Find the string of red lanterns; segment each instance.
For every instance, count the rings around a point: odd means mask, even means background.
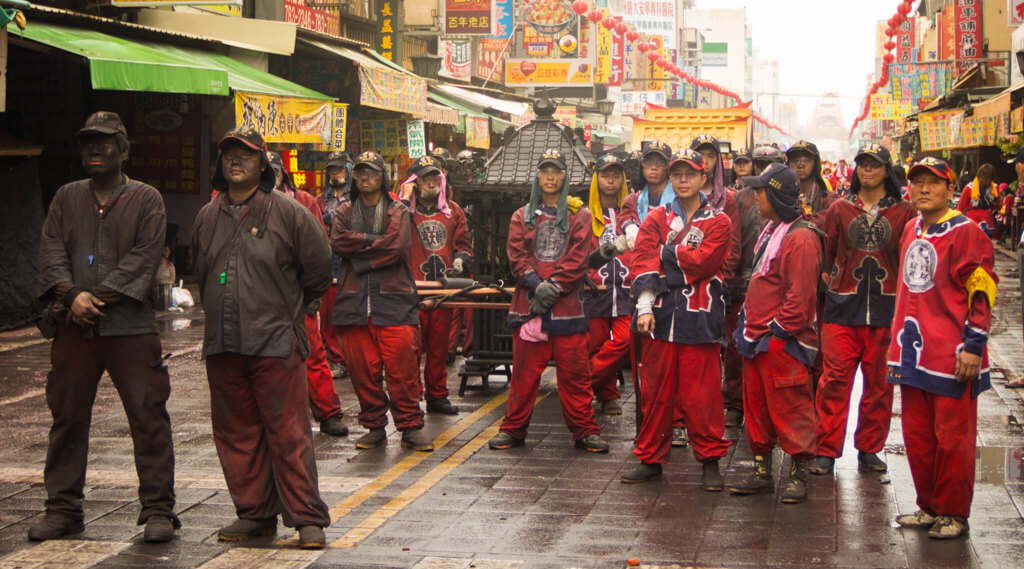
[[[887,20],[887,26],[885,33],[888,39],[883,45],[886,52],[883,57],[883,62],[879,79],[870,88],[861,113],[854,121],[851,127],[849,135],[851,139],[858,125],[870,114],[871,106],[871,95],[873,95],[890,80],[889,65],[895,61],[895,57],[891,51],[897,46],[893,38],[897,35],[899,26],[906,22],[912,10],[914,0],[903,0],[898,4],[896,13]]]
[[[584,0],[576,0],[570,4],[573,12],[595,24],[599,23],[605,28],[613,31],[631,44],[636,44],[636,48],[642,53],[646,53],[649,61],[686,82],[701,88],[707,89],[733,99],[737,105],[749,106],[749,103],[744,103],[738,94],[715,83],[700,79],[686,72],[682,68],[660,56],[657,51],[661,46],[657,38],[645,39],[641,41],[640,35],[633,26],[628,25],[610,16],[606,17],[603,11],[597,8],[591,9],[589,3]],[[753,116],[754,120],[784,135],[789,136],[784,130],[766,120],[755,112]]]

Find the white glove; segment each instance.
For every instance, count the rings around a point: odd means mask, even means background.
[[[614,239],[613,243],[615,247],[618,254],[624,254],[628,249],[627,239],[626,235],[619,235]]]
[[[629,224],[625,229],[626,242],[628,249],[632,250],[634,248],[639,229],[638,225],[634,224]]]
[[[452,269],[458,274],[464,274],[464,260],[461,258],[454,258],[452,265]]]

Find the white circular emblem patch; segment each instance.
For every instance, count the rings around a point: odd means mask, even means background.
[[[537,225],[534,239],[535,255],[538,260],[548,262],[552,262],[557,260],[563,256],[568,240],[568,235],[559,231],[556,220],[546,220]]]
[[[903,264],[902,275],[903,281],[911,292],[919,293],[928,291],[934,284],[934,279],[937,263],[937,254],[932,244],[922,239],[916,239],[909,247]]]
[[[692,225],[688,232],[684,238],[682,244],[686,246],[699,247],[703,241],[705,235],[700,229]]]
[[[443,248],[446,242],[447,236],[447,230],[443,223],[435,220],[425,220],[417,225],[417,232],[421,243],[426,250],[433,251],[437,251]]]

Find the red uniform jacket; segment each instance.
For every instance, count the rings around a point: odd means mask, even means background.
[[[339,205],[333,216],[330,242],[332,251],[340,258],[336,298],[332,318],[335,326],[365,325],[371,317],[375,326],[418,325],[418,298],[410,267],[411,223],[408,209],[399,202],[382,197],[388,207],[386,230],[381,236],[352,230],[353,204],[347,201]]]
[[[785,351],[809,367],[813,365],[818,349],[816,321],[817,288],[821,270],[822,246],[820,236],[805,219],[792,224],[766,276],[759,273],[759,260],[764,250],[755,253],[754,267],[743,309],[733,339],[740,354],[751,359],[759,353],[768,351],[771,336],[785,341]]]
[[[971,198],[972,189],[974,182],[965,186],[961,194],[957,209],[964,214],[970,219],[981,226],[985,232],[991,235],[995,227],[994,213],[993,210],[994,204],[998,203],[994,188],[984,188],[980,191],[978,201]]]
[[[733,234],[729,217],[723,211],[711,209],[705,202],[678,234],[669,229],[673,220],[682,215],[674,201],[673,207],[659,207],[651,211],[641,226],[634,250],[632,269],[635,275],[634,290],[637,296],[644,291],[652,291],[657,295],[653,309],[655,320],[654,338],[674,343],[699,344],[720,342],[723,336],[725,311],[723,276],[723,263],[730,254]]]
[[[916,209],[909,203],[887,193],[877,205],[877,211],[868,211],[856,193],[834,202],[824,216],[822,229],[826,235],[825,268],[830,271],[829,285],[824,308],[824,321],[847,326],[891,326],[894,310],[899,267],[899,246],[905,224],[917,216]]]
[[[447,217],[437,208],[427,208],[419,203],[413,215],[413,220],[416,236],[412,241],[411,264],[414,277],[418,280],[439,280],[445,275],[445,270],[451,267],[454,258],[462,258],[467,269],[471,269],[472,255],[472,244],[464,211],[456,203],[448,201],[452,216]]]
[[[585,299],[585,312],[589,318],[609,318],[632,315],[634,306],[631,296],[631,286],[634,279],[629,267],[632,252],[628,250],[609,261],[599,269],[591,269],[589,274],[592,281],[598,285],[605,285],[608,291],[589,296]],[[601,237],[593,237],[595,248],[604,243],[612,243],[619,234],[616,228],[619,212],[611,209],[604,209],[605,230]]]
[[[962,397],[966,384],[957,383],[954,374],[957,355],[961,349],[982,357],[980,378],[971,381],[972,395],[976,396],[991,386],[986,346],[991,323],[991,299],[986,293],[994,295],[997,276],[994,270],[994,250],[990,239],[977,225],[958,212],[953,211],[945,220],[924,230],[920,217],[907,223],[900,247],[902,263],[896,301],[896,311],[888,354],[888,382],[912,386],[936,394],[957,398]]]
[[[583,279],[588,267],[588,260],[594,246],[591,214],[585,207],[568,214],[569,227],[567,233],[560,232],[557,226],[556,211],[553,207],[541,206],[533,228],[527,227],[524,221],[525,206],[514,213],[510,222],[507,251],[512,273],[518,281],[509,312],[509,326],[517,327],[533,317],[529,308],[529,299],[534,289],[544,280],[552,282],[561,289],[562,295],[553,308],[542,316],[542,331],[550,335],[567,335],[586,332],[590,323],[583,309]]]

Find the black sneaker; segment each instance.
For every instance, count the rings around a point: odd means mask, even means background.
[[[620,482],[627,484],[643,483],[654,479],[662,475],[663,466],[659,463],[645,463],[641,462],[639,466],[633,470],[621,476]]]
[[[812,460],[808,470],[812,475],[821,475],[832,474],[834,470],[835,458],[824,456],[819,456]]]
[[[525,444],[525,440],[516,438],[505,432],[498,432],[500,433],[491,439],[488,444],[489,448],[493,450],[504,450],[509,448],[522,446]]]
[[[349,428],[343,424],[342,419],[339,415],[334,417],[331,417],[319,423],[319,431],[323,434],[340,437],[346,437],[349,433]]]
[[[171,541],[174,537],[174,524],[172,519],[166,516],[156,515],[152,515],[146,520],[144,532],[144,541],[150,543],[162,543]]]
[[[451,403],[447,397],[436,399],[428,399],[426,407],[428,413],[437,413],[451,415],[455,415],[459,413],[459,408]]]
[[[576,441],[575,442],[575,447],[589,452],[600,453],[607,453],[609,449],[608,443],[601,438],[599,434],[590,434]]]
[[[300,549],[312,549],[317,550],[325,548],[326,542],[325,533],[321,527],[314,525],[308,525],[298,528],[298,540]]]
[[[371,428],[368,432],[357,439],[355,445],[357,449],[369,449],[387,445],[387,435],[384,427],[377,428]]]
[[[277,527],[277,517],[272,518],[258,519],[244,519],[240,518],[228,525],[218,530],[218,540],[223,541],[239,541],[248,539],[253,537],[275,535]]]
[[[876,453],[858,452],[858,465],[859,469],[875,472],[887,472],[887,464],[878,457]]]
[[[32,541],[44,541],[56,539],[67,535],[78,534],[84,532],[84,526],[83,522],[70,520],[63,517],[46,515],[41,521],[30,526],[27,535],[28,539]]]

